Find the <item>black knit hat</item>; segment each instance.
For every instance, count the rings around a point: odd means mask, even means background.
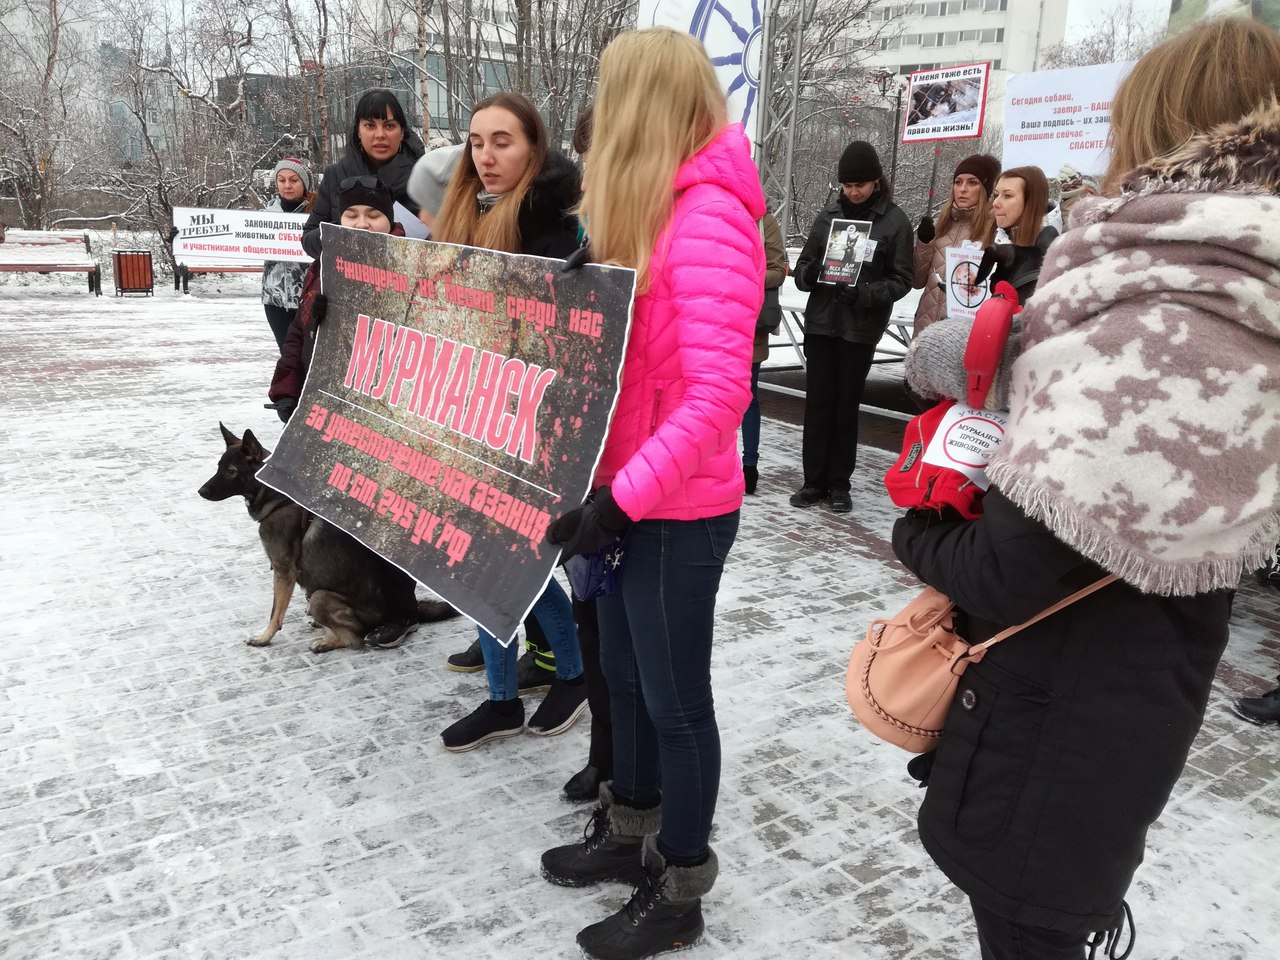
[[[980,181],[989,197],[993,194],[995,184],[1001,169],[1000,161],[989,155],[977,154],[968,157],[961,161],[956,167],[953,179],[963,174],[971,175]]]
[[[873,146],[866,141],[856,141],[849,144],[842,153],[837,168],[837,179],[839,183],[863,183],[881,180],[883,172],[879,158]]]
[[[338,209],[339,215],[349,207],[355,205],[364,205],[382,211],[390,222],[394,222],[394,201],[390,191],[379,177],[367,175],[343,179],[339,184]]]

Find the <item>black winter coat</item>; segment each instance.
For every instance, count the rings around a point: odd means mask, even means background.
[[[997,266],[993,271],[991,277],[991,290],[998,281],[1007,281],[1016,289],[1020,304],[1025,304],[1034,293],[1038,283],[1038,277],[1047,250],[1059,234],[1056,228],[1049,226],[1044,226],[1039,234],[1035,246],[1015,246],[1012,262],[1009,267]]]
[[[1117,581],[990,649],[984,660],[964,672],[933,763],[917,826],[927,852],[954,883],[980,905],[1016,922],[1077,934],[1110,928],[1143,854],[1146,833],[1168,799],[1202,721],[1215,669],[1227,642],[1230,592],[1175,598],[1145,595]],[[984,496],[984,516],[972,521],[940,519],[935,512],[913,511],[894,525],[893,546],[900,560],[925,582],[951,597],[963,612],[956,627],[972,643],[1033,616],[1105,574],[993,488]]]
[[[375,168],[361,151],[350,150],[339,160],[325,169],[311,214],[303,229],[302,246],[311,257],[319,258],[321,249],[320,223],[338,223],[340,218],[339,185],[346,178],[376,174],[391,191],[394,199],[416,215],[419,206],[407,195],[407,182],[416,160],[412,150],[404,148],[380,167]]]
[[[838,286],[818,282],[817,278],[825,252],[832,220],[847,217],[839,198],[826,206],[816,218],[796,264],[795,282],[798,289],[811,292],[806,306],[804,324],[806,334],[824,335],[859,344],[877,344],[887,328],[893,304],[904,297],[912,287],[914,265],[913,254],[914,232],[904,213],[882,193],[872,205],[870,215],[856,217],[871,220],[870,238],[878,243],[871,261],[863,264],[857,281],[858,299],[851,308],[837,299]]]
[[[533,180],[519,214],[518,223],[521,239],[521,254],[564,259],[579,246],[577,217],[572,211],[579,201],[581,193],[581,174],[576,165],[562,154],[551,152],[547,156],[543,169]]]

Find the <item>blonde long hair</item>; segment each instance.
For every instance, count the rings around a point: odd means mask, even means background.
[[[600,78],[594,103],[592,140],[587,157],[582,212],[597,261],[635,268],[638,292],[647,291],[649,263],[658,237],[670,218],[674,203],[673,181],[680,166],[714,139],[728,122],[726,102],[705,49],[693,36],[664,26],[620,34],[606,49],[601,59]]]
[[[1104,182],[1104,191],[1114,193],[1131,170],[1176,150],[1194,135],[1207,133],[1220,124],[1233,122],[1280,95],[1280,33],[1247,17],[1229,17],[1210,21],[1169,39],[1144,55],[1120,84],[1114,97],[1110,128],[1111,158]]]
[[[484,188],[469,144],[464,150],[446,190],[433,234],[433,238],[444,242],[463,244],[511,253],[520,253],[522,240],[518,223],[519,212],[533,181],[546,164],[548,136],[545,125],[533,104],[525,97],[516,93],[500,92],[477,102],[471,116],[487,108],[498,107],[511,112],[520,123],[532,147],[527,168],[515,187],[507,193],[486,213],[481,213],[476,196]]]

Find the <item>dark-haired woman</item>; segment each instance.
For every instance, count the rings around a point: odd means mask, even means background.
[[[552,258],[565,258],[578,247],[578,224],[573,209],[579,200],[581,179],[577,166],[560,154],[549,150],[547,129],[532,102],[517,93],[498,93],[479,102],[472,112],[467,143],[447,189],[432,236],[439,241]],[[546,697],[525,726],[515,643],[504,647],[483,629],[478,629],[489,685],[489,698],[471,713],[442,732],[445,749],[460,753],[525,730],[537,736],[557,735],[572,727],[586,707],[586,686],[570,602],[556,579],[551,580],[531,611],[554,654],[555,674]]]
[[[302,243],[305,251],[314,258],[320,255],[320,224],[337,223],[340,212],[337,200],[340,183],[353,177],[376,175],[391,192],[394,200],[416,215],[418,207],[407,194],[407,182],[415,162],[425,152],[421,141],[408,127],[404,108],[390,90],[374,89],[365,92],[357,103],[345,155],[325,169],[309,219],[304,227]]]

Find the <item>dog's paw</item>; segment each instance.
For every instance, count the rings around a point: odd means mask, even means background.
[[[259,647],[269,645],[274,634],[270,632],[265,632],[252,636],[245,641],[247,645]]]
[[[336,639],[328,636],[315,640],[311,645],[310,650],[314,653],[324,653],[339,649],[344,649],[347,645]]]
[[[312,617],[308,617],[308,626],[312,629],[322,629],[322,624]]]

